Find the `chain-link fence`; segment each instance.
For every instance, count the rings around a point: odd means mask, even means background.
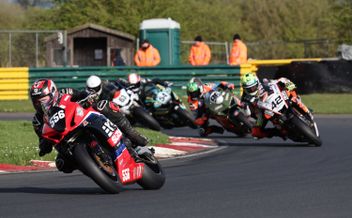
[[[283,41],[276,41],[266,42],[262,41],[256,42],[247,42],[248,52],[248,57],[256,59],[274,59],[297,58],[327,58],[336,57],[337,54],[338,42],[337,40],[321,39],[315,40],[304,40],[287,42]]]
[[[321,39],[316,40],[306,40],[286,42],[284,41],[273,41],[269,42],[265,41],[251,42],[245,42],[247,46],[248,50],[248,58],[257,59],[275,59],[298,58],[327,58],[336,57],[339,43],[337,40]],[[211,64],[224,64],[228,63],[229,55],[231,51],[232,43],[224,42],[204,42],[210,46],[212,56],[211,60]],[[181,64],[188,64],[188,56],[190,51],[191,45],[195,42],[191,41],[181,41]]]
[[[40,67],[49,66],[46,61],[47,55],[47,50],[45,38],[53,34],[57,39],[64,31],[58,30],[39,30],[35,31],[21,30],[0,30],[0,67]],[[296,58],[323,58],[336,57],[337,48],[339,44],[338,40],[321,39],[317,40],[305,40],[288,42],[280,41],[272,41],[246,42],[248,49],[248,58],[257,59],[273,59]],[[227,64],[232,45],[232,42],[204,42],[210,46],[212,56],[211,60],[211,64]],[[188,64],[188,58],[191,46],[195,41],[182,41],[180,45],[181,64]],[[52,55],[54,59],[57,63],[64,63],[67,59],[61,49],[56,49]],[[64,48],[65,42],[61,42]],[[65,36],[63,40],[67,40]]]
[[[0,30],[0,67],[41,67],[46,66],[46,45],[45,38],[53,34],[61,33],[64,31],[56,30],[45,31],[37,30],[39,31],[19,30]]]

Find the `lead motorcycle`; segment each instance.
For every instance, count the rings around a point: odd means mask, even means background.
[[[181,127],[188,126],[192,128],[198,128],[194,123],[194,119],[191,113],[187,110],[185,106],[175,92],[174,93],[170,87],[165,87],[159,84],[148,83],[143,86],[142,96],[142,100],[146,108],[153,116],[159,123],[162,127],[167,129],[175,127]]]
[[[157,120],[153,117],[151,113],[145,109],[143,104],[140,100],[138,94],[133,92],[133,91],[126,88],[123,88],[116,92],[116,93],[112,101],[118,105],[120,109],[121,112],[125,114],[125,115],[132,124],[139,123],[153,130],[160,131],[161,127]]]
[[[43,131],[43,137],[55,143],[54,147],[61,155],[70,160],[77,166],[79,170],[89,177],[104,190],[109,193],[117,193],[121,191],[123,185],[137,183],[145,189],[158,189],[162,187],[165,181],[165,176],[163,170],[158,161],[151,152],[139,156],[132,148],[126,145],[121,132],[114,124],[103,115],[94,110],[92,107],[84,108],[78,103],[70,101],[70,95],[63,95],[60,100],[58,106],[52,107],[49,113],[48,119],[48,123],[44,124]]]
[[[240,100],[229,90],[224,90],[220,89],[218,90],[212,90],[205,95],[204,100],[207,112],[210,118],[215,119],[222,127],[228,131],[233,133],[241,137],[242,137],[251,132],[252,127],[254,122],[251,118],[246,116],[243,111]]]
[[[295,102],[293,102],[286,91],[287,90],[281,90],[275,82],[270,82],[267,86],[269,90],[267,95],[265,97],[258,101],[257,105],[264,110],[264,115],[266,119],[271,120],[274,125],[279,129],[285,130],[282,132],[287,132],[287,137],[294,141],[299,142],[307,142],[316,146],[321,146],[322,142],[320,138],[319,131],[316,123],[314,120],[313,116],[301,110]]]

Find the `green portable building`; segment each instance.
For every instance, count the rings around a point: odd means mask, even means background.
[[[144,20],[140,25],[140,29],[139,40],[148,39],[154,47],[156,47],[159,51],[161,59],[160,65],[164,66],[171,65],[176,65],[180,64],[180,24],[170,18],[166,19],[156,18],[158,19],[154,19]]]

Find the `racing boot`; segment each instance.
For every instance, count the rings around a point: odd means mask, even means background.
[[[282,139],[286,141],[287,139],[287,131],[283,130],[280,130],[276,128],[268,128],[266,129],[265,130],[265,131],[267,135],[268,138],[271,138],[275,136],[281,137]]]
[[[224,134],[222,133],[224,133],[224,129],[221,127],[213,125],[207,127],[203,127],[199,129],[199,134],[201,137],[205,137],[212,133]]]

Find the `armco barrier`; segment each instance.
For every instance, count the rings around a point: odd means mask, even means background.
[[[0,68],[0,100],[23,100],[28,99],[29,78],[28,69],[29,68]]]
[[[298,92],[302,94],[321,93],[352,93],[352,61],[340,60],[322,60],[320,61],[295,61],[285,65],[277,66],[263,66],[259,67],[257,74],[259,78],[273,78],[286,77],[295,83],[298,88]]]

